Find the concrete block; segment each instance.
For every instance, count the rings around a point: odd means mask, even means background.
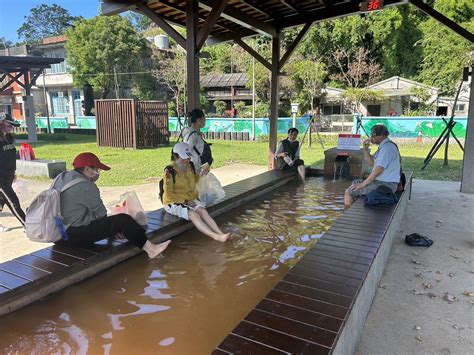
[[[17,166],[16,173],[19,175],[27,177],[30,176],[43,176],[51,178],[55,178],[59,174],[64,171],[66,171],[66,161],[44,160],[33,160],[29,161],[21,160],[17,160],[16,165]]]

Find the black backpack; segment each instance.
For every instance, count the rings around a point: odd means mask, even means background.
[[[200,153],[195,146],[193,148],[197,154],[200,158],[201,165],[202,164],[208,163],[210,167],[211,164],[212,165],[213,160],[210,146],[213,144],[209,143],[208,143],[201,137],[204,143],[204,147],[202,152]],[[188,135],[188,139],[195,133],[199,133],[195,130]]]
[[[163,202],[164,186],[164,179],[162,178],[159,182],[159,197],[161,202]],[[173,183],[175,183],[175,180],[176,172],[173,166],[174,165],[167,165],[164,170],[167,170],[171,175],[173,179]],[[190,165],[192,170],[194,174],[196,174],[195,169],[193,162],[190,162]]]

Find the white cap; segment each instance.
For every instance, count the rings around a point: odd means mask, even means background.
[[[190,148],[189,144],[182,142],[178,142],[180,143],[176,143],[173,148],[173,153],[174,153],[178,154],[181,159],[187,159],[192,157],[191,146]]]

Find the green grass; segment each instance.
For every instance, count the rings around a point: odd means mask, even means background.
[[[98,155],[101,160],[112,168],[109,172],[101,172],[101,177],[97,184],[104,186],[126,186],[155,181],[161,177],[164,166],[168,165],[170,160],[170,147],[137,150],[116,148],[98,147],[95,140],[95,136],[79,135],[53,135],[43,134],[38,136],[41,142],[32,144],[38,157],[42,159],[63,160],[67,162],[68,169],[72,168],[71,164],[74,157],[81,152],[92,152]],[[457,145],[451,145],[449,152],[449,166],[444,168],[443,163],[444,146],[439,152],[424,171],[420,169],[425,158],[433,143],[401,143],[399,145],[403,159],[404,171],[413,171],[416,178],[440,180],[460,180],[463,154]],[[264,141],[253,142],[223,141],[211,141],[215,168],[238,163],[266,165],[268,154],[268,142]],[[314,135],[312,147],[305,145],[302,149],[301,155],[307,165],[323,167],[324,158],[323,149]],[[326,150],[337,145],[337,135],[322,135]],[[25,138],[19,135],[18,139]]]

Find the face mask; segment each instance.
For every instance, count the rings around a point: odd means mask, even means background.
[[[12,132],[13,128],[9,123],[5,123],[2,128],[2,132],[5,134],[8,134]]]
[[[90,168],[89,178],[90,181],[95,182],[99,179],[100,175],[99,171],[93,168]]]
[[[183,161],[176,160],[175,162],[178,169],[182,171],[184,171],[187,167],[188,164],[186,163],[181,162]]]

